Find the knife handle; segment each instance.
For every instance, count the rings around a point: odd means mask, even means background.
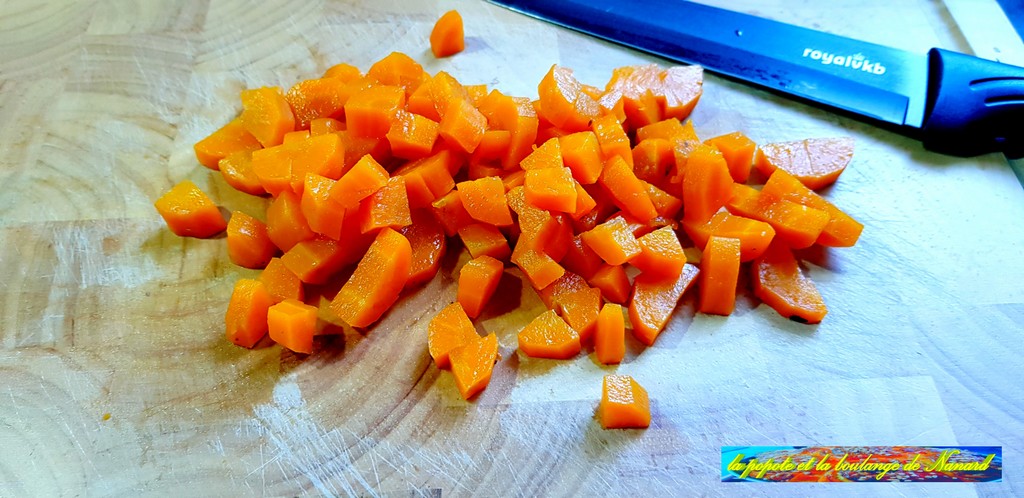
[[[1011,157],[1024,156],[1024,68],[1004,64],[933,47],[929,53],[929,72],[925,119],[921,130],[924,146],[932,151],[965,157],[991,152],[1002,152]]]

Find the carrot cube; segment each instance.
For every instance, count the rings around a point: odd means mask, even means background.
[[[469,317],[476,318],[493,295],[497,288],[504,270],[504,266],[501,261],[486,255],[476,257],[464,265],[460,271],[458,286],[458,301],[462,306]]]
[[[653,231],[637,239],[642,251],[629,262],[645,273],[660,275],[667,278],[675,278],[679,273],[687,261],[678,237],[672,229],[666,226]]]
[[[405,106],[406,93],[401,87],[389,85],[377,85],[357,92],[350,97],[344,106],[347,131],[355,136],[362,137],[383,137],[390,129],[398,111]]]
[[[262,147],[259,141],[247,131],[239,118],[231,121],[194,145],[194,149],[198,162],[211,169],[217,170],[219,161],[235,153],[242,152],[251,152]]]
[[[225,230],[227,225],[215,203],[191,181],[185,180],[175,186],[156,201],[154,205],[167,224],[169,229],[178,236],[186,237],[208,238]]]
[[[439,123],[422,116],[404,111],[399,111],[386,136],[391,146],[392,154],[396,157],[407,159],[417,159],[429,155],[438,136]]]
[[[451,100],[445,110],[440,123],[439,134],[449,143],[468,153],[472,153],[480,143],[487,128],[487,119],[466,99],[457,98]]]
[[[317,320],[317,308],[295,300],[286,300],[269,307],[267,319],[269,334],[274,341],[286,348],[298,353],[308,354],[312,352],[313,339]]]
[[[524,185],[525,200],[536,208],[571,213],[577,212],[577,198],[576,183],[569,168],[563,167],[530,170],[526,170]]]
[[[469,251],[472,257],[478,258],[482,256],[488,256],[501,260],[507,259],[511,253],[508,242],[500,230],[492,225],[481,223],[475,223],[459,228],[458,233],[463,243]]]
[[[581,350],[580,335],[552,310],[548,310],[538,316],[518,333],[518,345],[520,350],[528,356],[537,358],[560,359],[568,359],[578,354]]]
[[[613,218],[608,221],[597,226],[593,229],[581,234],[582,240],[609,265],[618,265],[628,262],[640,254],[641,248],[639,244],[626,221],[622,218]]]
[[[473,219],[497,226],[507,226],[513,223],[505,197],[504,185],[499,177],[486,177],[480,179],[461,182],[456,185],[458,194],[465,209]]]
[[[236,284],[230,299],[225,317],[226,333],[228,340],[242,347],[251,348],[267,333],[267,312],[273,302],[264,285],[257,280],[245,279],[240,279]]]
[[[605,429],[618,428],[645,428],[650,425],[651,417],[648,393],[631,376],[612,374],[605,376],[603,381],[602,396],[599,406],[599,417],[602,425]]]
[[[235,264],[247,268],[264,268],[276,252],[277,248],[268,236],[266,225],[261,221],[240,211],[234,211],[227,225],[227,235],[226,239],[229,257]]]

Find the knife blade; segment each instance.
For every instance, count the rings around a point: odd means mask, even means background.
[[[558,0],[487,0],[492,3],[552,23],[676,61],[702,65],[709,71],[805,100],[838,109],[920,140],[928,150],[964,157],[999,151],[1011,156],[1024,155],[1024,68],[993,62],[935,47],[926,54],[917,54],[688,1],[676,0]]]

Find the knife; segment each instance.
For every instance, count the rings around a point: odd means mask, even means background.
[[[702,65],[709,71],[847,112],[922,141],[927,150],[964,157],[1000,151],[1011,157],[1024,156],[1024,68],[996,62],[934,47],[926,56],[683,0],[487,0],[496,4],[555,24],[673,60]]]

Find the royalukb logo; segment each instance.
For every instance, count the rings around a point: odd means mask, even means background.
[[[877,75],[883,75],[886,71],[886,67],[880,63],[871,61],[865,58],[862,54],[848,55],[838,55],[823,51],[809,48],[805,48],[802,55],[803,57],[818,61],[822,64],[827,65],[841,66]]]

